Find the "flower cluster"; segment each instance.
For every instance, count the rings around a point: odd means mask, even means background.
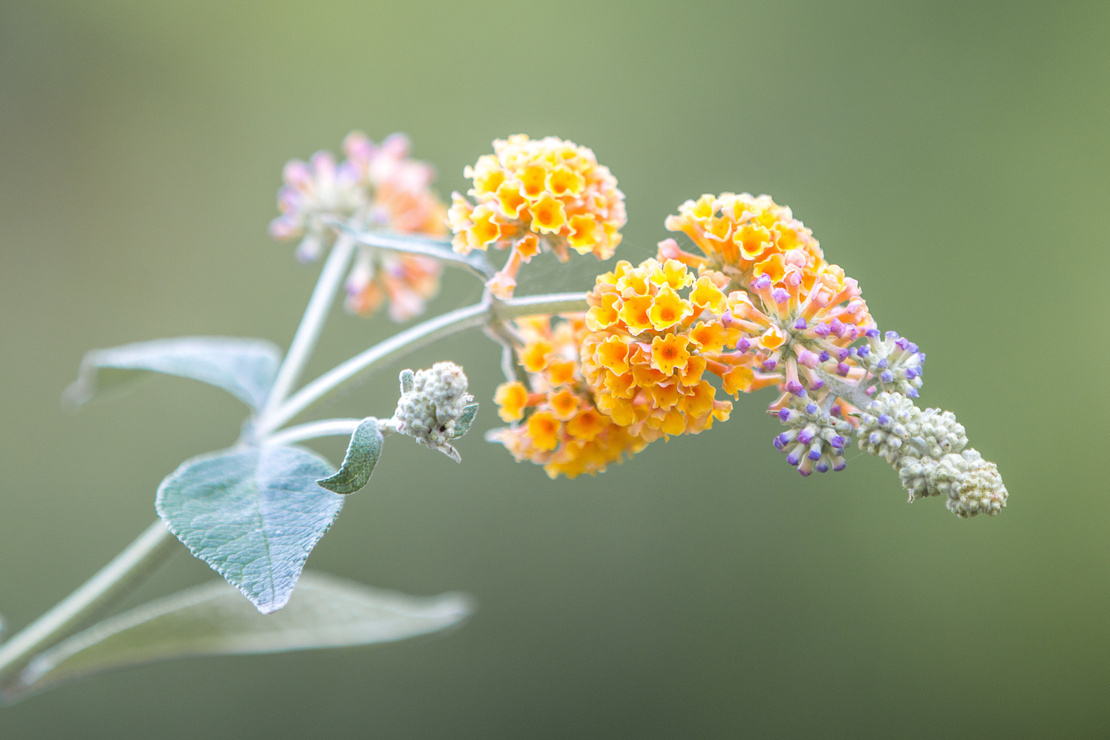
[[[401,394],[394,415],[389,423],[400,433],[411,437],[424,446],[443,452],[458,462],[459,454],[449,442],[467,432],[477,410],[477,406],[468,392],[468,380],[462,368],[452,362],[438,362],[431,368],[418,371],[405,370],[400,374]]]
[[[495,397],[501,419],[512,424],[508,427],[491,431],[486,438],[504,445],[517,460],[541,464],[551,478],[561,475],[573,478],[583,473],[595,474],[644,448],[648,442],[632,434],[627,427],[618,424],[598,409],[592,392],[582,375],[578,354],[579,346],[586,331],[584,318],[580,315],[567,315],[555,324],[549,316],[528,317],[516,320],[509,328],[518,338],[517,356],[529,382],[511,381],[498,386]]]
[[[720,275],[706,274],[696,278],[681,261],[649,259],[635,267],[623,260],[613,270],[598,277],[594,289],[588,296],[587,333],[581,344],[582,371],[597,400],[597,407],[616,423],[649,441],[665,435],[695,434],[711,427],[714,420],[725,421],[731,412],[731,402],[716,400],[716,389],[707,379],[706,370],[721,377],[728,394],[752,387],[753,373],[745,364],[736,364],[737,355],[724,349],[737,341],[740,331],[721,322],[730,303],[718,284],[726,281]]]
[[[447,222],[454,233],[453,247],[462,255],[476,249],[485,250],[491,245],[512,250],[504,267],[487,284],[493,294],[503,299],[512,295],[519,267],[546,247],[562,261],[568,260],[570,249],[580,254],[591,253],[600,259],[610,258],[621,239],[620,230],[626,222],[624,198],[608,168],[598,163],[592,150],[551,136],[535,141],[522,134],[493,142],[494,154],[481,156],[473,167],[466,168],[464,175],[472,181],[471,200],[454,192]]]
[[[270,234],[278,240],[301,239],[296,255],[303,261],[314,260],[335,241],[331,226],[338,221],[352,228],[434,236],[444,236],[446,208],[430,188],[435,172],[429,165],[409,158],[409,140],[397,133],[376,145],[360,132],[353,132],[343,141],[347,158],[339,164],[329,152],[317,152],[308,163],[295,159],[286,164],[283,175],[284,185],[279,191],[278,204],[281,215],[270,223]],[[389,317],[398,322],[423,312],[424,302],[438,291],[440,263],[424,256],[391,253],[361,245],[347,283],[347,309],[356,314],[370,315],[388,301]]]

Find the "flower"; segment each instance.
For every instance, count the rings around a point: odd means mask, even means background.
[[[552,136],[534,141],[522,133],[493,143],[494,153],[481,156],[473,167],[467,167],[464,172],[474,185],[467,193],[473,201],[456,192],[446,218],[454,234],[453,247],[461,254],[491,246],[511,249],[507,264],[487,285],[494,294],[505,299],[512,294],[518,269],[544,246],[566,262],[570,249],[580,254],[591,253],[600,259],[610,258],[621,239],[620,230],[626,223],[624,198],[608,168],[598,164],[592,150]]]
[[[529,382],[511,381],[498,386],[495,396],[501,418],[512,424],[508,427],[491,431],[486,438],[504,445],[517,460],[541,464],[552,479],[563,474],[571,479],[583,473],[593,475],[643,449],[648,443],[598,410],[592,393],[581,373],[577,350],[586,329],[582,315],[563,315],[557,323],[549,315],[517,319],[508,328],[522,340],[517,355]]]
[[[446,207],[431,189],[434,168],[409,157],[410,141],[402,134],[392,134],[378,146],[360,132],[351,132],[343,142],[347,158],[339,164],[329,152],[317,152],[308,163],[292,159],[286,166],[278,200],[282,215],[270,222],[270,234],[280,240],[302,238],[297,254],[304,262],[315,259],[336,240],[330,225],[338,220],[354,228],[438,237],[444,235]],[[347,309],[355,314],[370,315],[388,301],[390,319],[402,321],[423,312],[425,301],[438,291],[440,262],[423,256],[389,252],[361,244],[347,283]]]
[[[716,399],[716,390],[705,377],[706,370],[723,378],[748,361],[732,349],[740,332],[721,323],[728,302],[711,275],[705,274],[696,280],[683,262],[649,259],[636,266],[620,260],[612,271],[599,276],[587,299],[591,307],[584,320],[589,331],[581,342],[582,371],[596,399],[597,408],[619,425],[627,427],[633,435],[650,441],[666,435],[696,434],[729,417],[732,404]],[[747,380],[748,387],[755,383],[754,373]],[[726,392],[735,393],[737,388],[726,388]]]
[[[754,274],[770,274],[777,283],[776,273],[782,268],[782,259],[788,253],[795,253],[794,263],[813,269],[824,262],[823,254],[811,231],[793,216],[789,207],[776,205],[767,194],[756,197],[749,194],[722,193],[716,196],[705,194],[697,200],[688,200],[681,205],[678,214],[666,217],[665,225],[668,230],[684,232],[703,251],[704,259],[681,252],[683,261],[692,266],[708,268],[736,279],[738,287],[745,287]],[[664,249],[673,251],[670,256],[679,257],[678,245],[670,239]]]

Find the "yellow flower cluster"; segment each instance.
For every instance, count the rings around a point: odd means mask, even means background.
[[[642,449],[647,443],[599,412],[581,374],[578,355],[581,338],[586,330],[581,314],[565,316],[553,326],[551,317],[541,316],[519,319],[511,325],[523,343],[518,350],[519,362],[528,374],[529,386],[517,381],[501,384],[495,396],[501,418],[512,426],[490,432],[488,438],[504,445],[517,460],[541,464],[552,479],[560,474],[573,478],[583,473],[594,474]]]
[[[753,275],[781,272],[788,252],[808,270],[814,270],[825,262],[818,242],[801,222],[794,218],[790,208],[775,204],[767,194],[756,197],[749,194],[722,193],[716,196],[708,194],[682,204],[677,215],[668,216],[664,224],[668,230],[684,232],[706,254],[704,259],[688,255],[680,256],[672,239],[661,244],[661,255],[678,257],[691,266],[703,267],[722,272],[738,281],[738,287],[745,287]]]
[[[453,246],[461,254],[491,246],[513,249],[506,266],[487,284],[494,294],[505,299],[512,295],[520,263],[529,261],[544,245],[562,261],[568,260],[570,248],[580,254],[592,253],[600,259],[610,258],[621,239],[620,230],[626,222],[624,198],[607,166],[599,165],[592,150],[552,136],[535,141],[522,134],[493,142],[494,154],[481,156],[473,167],[467,167],[464,173],[474,184],[468,192],[474,202],[455,192],[446,220],[454,233]]]
[[[590,307],[585,319],[590,332],[581,343],[582,370],[597,400],[597,407],[613,421],[648,441],[667,435],[697,433],[712,426],[713,421],[728,419],[732,403],[715,400],[716,389],[704,378],[707,370],[722,377],[725,392],[732,394],[749,389],[760,380],[738,355],[724,352],[739,340],[740,330],[721,321],[734,299],[720,290],[729,280],[718,272],[706,271],[697,279],[680,260],[658,261],[650,258],[634,268],[628,261],[619,262],[613,271],[599,276],[588,300]]]

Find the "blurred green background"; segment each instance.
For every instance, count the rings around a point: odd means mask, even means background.
[[[894,473],[878,459],[856,458],[841,475],[801,479],[770,446],[779,424],[761,413],[769,395],[740,399],[731,421],[700,436],[661,443],[597,478],[554,482],[480,439],[494,418],[498,354],[478,332],[457,337],[413,358],[413,367],[447,358],[465,364],[484,411],[462,446],[462,467],[403,442],[391,443],[370,489],[352,499],[308,566],[415,595],[462,589],[479,599],[479,613],[454,634],[381,648],[176,662],[94,677],[0,711],[2,738],[82,737],[1093,737],[1109,733],[1110,496],[1097,455],[1110,402],[1096,387],[1108,360],[1105,331],[1110,193],[1110,3],[534,2],[431,3],[5,2],[0,5],[0,468],[0,612],[18,629],[98,569],[152,520],[154,488],[183,459],[233,442],[244,410],[215,389],[159,377],[121,400],[66,414],[58,402],[86,350],[165,336],[202,334],[260,336],[287,345],[317,274],[265,235],[284,160],[338,147],[347,130],[409,133],[417,156],[438,165],[440,192],[466,188],[461,170],[508,133],[553,134],[590,146],[619,179],[631,216],[620,255],[635,261],[652,253],[666,215],[685,199],[726,190],[771,194],[813,229],[828,257],[858,279],[881,329],[898,329],[929,353],[922,403],[956,411],[977,449],[1000,466],[1012,498],[1000,518],[958,521],[935,499],[908,506]],[[394,329],[337,312],[308,373],[314,375]],[[386,413],[396,396],[392,370],[347,394],[328,410],[343,416]],[[181,554],[128,602],[134,604],[211,578],[206,566]],[[584,289],[596,266],[545,273],[543,287]],[[449,309],[479,295],[467,278],[456,273],[434,308]],[[342,442],[318,447],[337,462]]]

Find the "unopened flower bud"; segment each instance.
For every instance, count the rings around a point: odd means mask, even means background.
[[[427,446],[442,450],[450,446],[448,442],[463,434],[473,417],[472,397],[467,391],[468,381],[462,368],[450,362],[441,362],[434,365],[431,369],[421,370],[413,374],[409,371],[402,372],[401,381],[402,394],[392,421],[400,433],[408,435]]]
[[[896,464],[901,457],[907,453],[906,444],[913,435],[911,431],[915,421],[921,413],[908,398],[901,394],[881,392],[875,398],[859,416],[859,447],[870,454],[880,456],[889,463]]]

